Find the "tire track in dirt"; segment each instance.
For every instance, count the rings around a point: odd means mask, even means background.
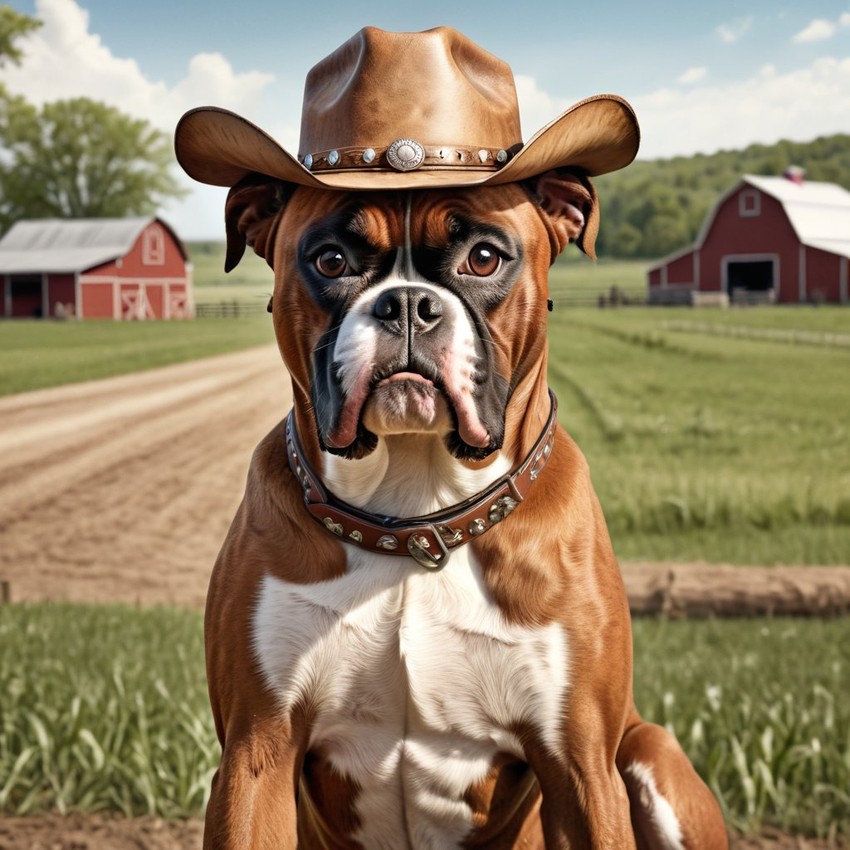
[[[292,402],[288,376],[274,347],[265,347],[155,370],[0,399],[0,578],[10,582],[13,600],[116,601],[202,605],[212,563],[241,496],[251,452],[261,437],[283,416]]]

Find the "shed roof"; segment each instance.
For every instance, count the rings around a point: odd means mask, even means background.
[[[155,220],[171,231],[163,221],[150,217],[83,219],[47,219],[18,221],[0,240],[0,273],[41,273],[56,272],[74,273],[91,269],[124,256],[129,252],[144,229]],[[175,235],[175,240],[185,256],[185,250]]]

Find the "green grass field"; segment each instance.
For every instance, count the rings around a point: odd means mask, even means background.
[[[236,320],[223,319],[159,322],[117,322],[109,320],[89,320],[82,322],[64,322],[21,320],[0,322],[0,395],[112,376],[228,352],[273,341],[273,334],[268,315],[263,313]]]
[[[200,813],[219,752],[207,706],[200,614],[164,609],[143,610],[117,606],[17,605],[0,607],[0,813],[29,814],[51,809],[62,811],[117,811],[126,815],[151,813],[173,818]],[[637,705],[646,717],[671,727],[721,801],[729,823],[737,829],[755,832],[767,826],[819,836],[850,837],[850,707],[846,687],[850,671],[850,620],[794,620],[688,621],[637,620],[635,626]]]
[[[585,452],[619,555],[627,559],[676,559],[763,563],[847,563],[850,559],[850,387],[850,348],[821,345],[803,345],[667,329],[671,319],[729,324],[736,326],[798,328],[814,334],[850,328],[850,311],[839,308],[766,308],[711,312],[654,308],[599,310],[556,309],[550,320],[550,379],[560,398],[560,418]]]
[[[767,563],[850,563],[850,350],[841,340],[850,333],[850,310],[833,308],[768,308],[716,311],[579,308],[615,286],[635,299],[643,293],[643,264],[588,262],[578,258],[553,268],[550,377],[560,399],[560,418],[585,451],[620,557]],[[141,610],[116,606],[17,605],[0,607],[0,812],[26,814],[52,809],[186,816],[202,810],[218,753],[206,699],[200,614],[163,609]],[[719,797],[730,825],[747,832],[769,827],[827,837],[850,839],[850,619],[766,620],[679,622],[639,619],[635,624],[637,703],[646,716],[672,727]],[[148,368],[272,341],[270,321],[264,312],[250,318],[126,324],[107,322],[5,322],[0,325],[0,394]],[[221,272],[221,245],[196,253],[196,301],[265,301],[271,289],[270,272],[252,255],[227,279]],[[779,341],[758,336],[759,329],[793,332]]]

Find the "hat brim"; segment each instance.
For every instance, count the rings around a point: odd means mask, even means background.
[[[527,179],[555,168],[574,167],[593,177],[623,168],[634,159],[638,151],[640,134],[636,116],[628,103],[616,95],[596,95],[575,104],[540,130],[500,170],[451,166],[403,172],[381,167],[371,167],[311,172],[263,130],[235,113],[215,107],[201,107],[186,113],[178,124],[175,134],[175,151],[179,163],[190,176],[203,183],[231,187],[252,171],[309,187],[342,190],[422,189],[508,183]]]

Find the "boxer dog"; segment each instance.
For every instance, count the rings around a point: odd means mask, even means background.
[[[719,849],[728,846],[719,806],[668,731],[642,721],[633,704],[630,619],[624,589],[586,462],[559,424],[547,379],[547,268],[570,241],[592,256],[599,211],[590,177],[628,164],[637,152],[638,127],[628,103],[614,96],[596,96],[576,105],[522,144],[511,70],[451,28],[396,35],[367,27],[310,71],[305,90],[301,148],[296,158],[238,115],[209,107],[184,115],[175,137],[178,159],[192,177],[231,189],[226,203],[227,267],[234,267],[248,244],[274,268],[273,319],[278,344],[293,383],[294,408],[254,452],[244,498],[213,570],[205,621],[209,692],[223,754],[208,804],[204,841],[206,850],[378,850],[480,848]]]

